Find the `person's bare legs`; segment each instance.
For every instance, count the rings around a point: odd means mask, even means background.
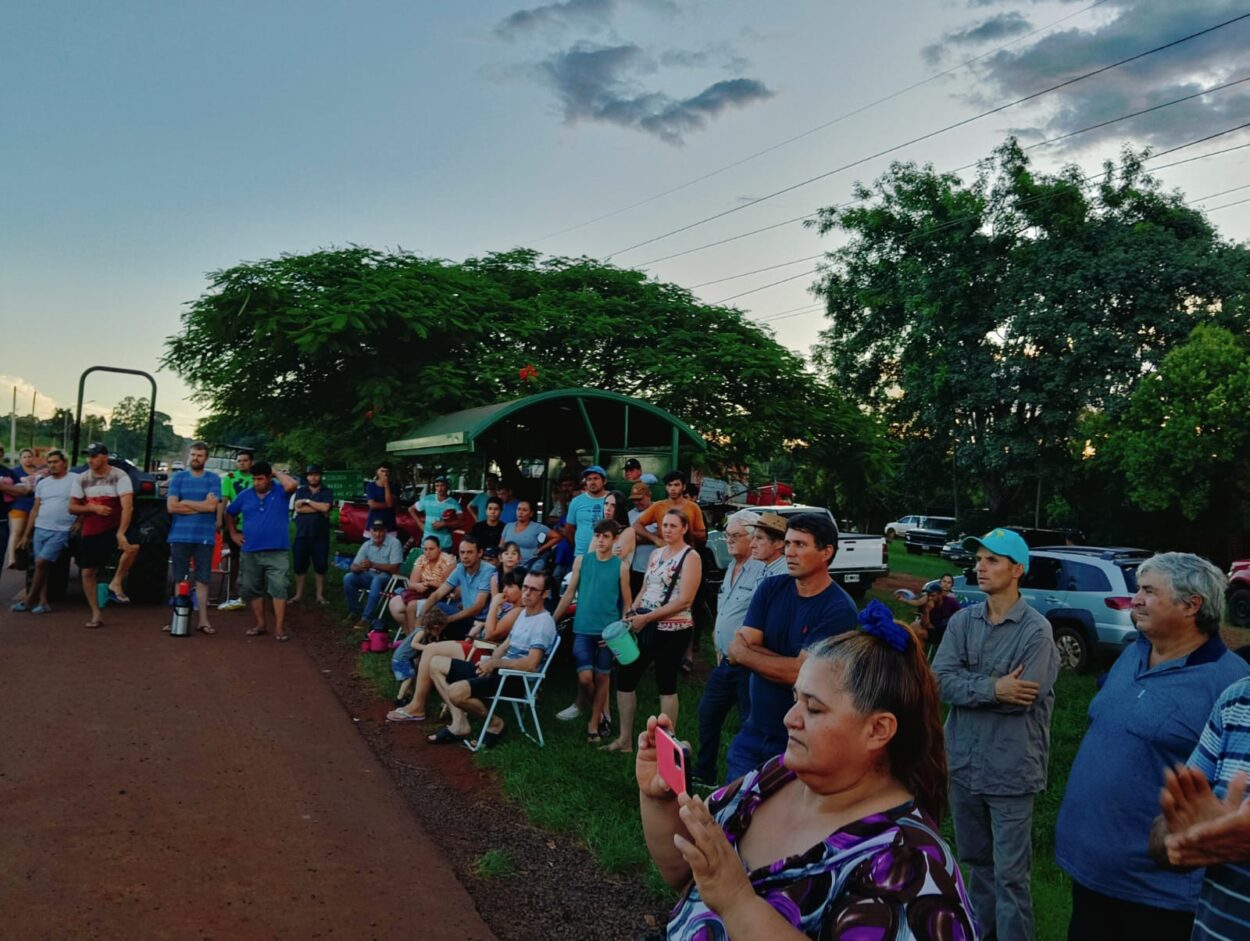
[[[249,605],[254,617],[254,630],[257,634],[266,632],[264,605],[264,596],[259,596],[250,600]]]
[[[303,590],[306,577],[306,573],[295,573],[295,591],[289,600],[292,603],[298,603],[303,601]]]
[[[603,719],[610,720],[610,711],[608,706],[610,694],[611,680],[610,674],[603,674],[595,673],[594,678],[593,714],[597,717],[596,724]],[[598,725],[594,728],[597,732]]]
[[[468,682],[462,681],[452,684],[448,692],[453,698],[454,707],[462,710],[465,715],[467,725],[469,714],[484,719],[488,710],[486,704],[472,696]],[[485,731],[498,735],[504,730],[505,723],[496,712]]]
[[[4,569],[12,566],[15,560],[15,552],[17,544],[24,532],[28,515],[15,516],[10,513],[8,517],[9,523],[9,538],[4,550]]]
[[[81,570],[83,591],[91,611],[91,624],[99,624],[102,620],[97,598],[97,572],[95,568]]]
[[[447,674],[451,661],[448,657],[436,657],[431,667],[431,674],[434,685],[440,696],[448,706],[451,716],[449,727],[451,733],[461,736],[467,736],[472,731],[466,713],[455,704],[452,691],[453,687],[464,687],[459,692],[463,698],[468,698],[468,682],[464,681],[448,684]]]
[[[198,624],[201,629],[211,628],[208,618],[209,596],[209,583],[195,581],[195,588],[199,612]]]
[[[398,624],[404,626],[404,632],[405,636],[409,633],[408,626],[409,621],[406,612],[406,606],[400,594],[396,594],[389,599],[387,603],[387,610],[393,620]]]
[[[27,592],[27,599],[35,605],[47,605],[47,586],[46,582],[47,570],[51,563],[41,559],[36,559],[34,573],[30,587]]]
[[[629,753],[633,751],[633,726],[637,705],[637,697],[636,692],[624,692],[617,690],[617,702],[620,724],[619,736],[604,748],[609,751]]]
[[[316,593],[316,602],[323,604],[328,603],[325,594],[325,574],[314,572],[314,578]]]
[[[123,590],[124,581],[137,558],[140,548],[137,544],[131,543],[129,548],[122,552],[113,578],[109,584],[109,589],[115,596],[126,597]]]
[[[679,703],[679,698],[677,694],[670,695],[660,695],[660,702],[661,712],[670,718],[674,731],[677,727]]]
[[[596,735],[599,717],[597,700],[595,694],[595,675],[593,670],[579,670],[577,674],[578,690],[576,699],[579,704],[583,702],[588,703],[588,724],[587,729],[588,735]]]
[[[410,703],[401,709],[409,715],[420,716],[425,714],[427,701],[433,681],[432,670],[434,662],[441,658],[446,660],[465,659],[463,648],[459,641],[440,641],[426,647],[418,661],[414,692]],[[446,667],[442,674],[446,676]]]
[[[287,602],[283,599],[271,598],[275,617],[275,636],[280,637],[285,636],[285,630],[284,626],[285,618],[285,610]]]

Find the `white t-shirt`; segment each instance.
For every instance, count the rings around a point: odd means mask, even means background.
[[[509,633],[509,645],[504,657],[505,662],[524,658],[535,647],[543,650],[543,660],[535,670],[541,670],[542,664],[550,654],[557,635],[557,629],[552,615],[544,609],[532,616],[523,610]]]
[[[67,532],[72,528],[73,518],[68,509],[73,485],[73,476],[67,473],[58,479],[50,476],[42,478],[36,483],[35,496],[39,502],[39,512],[36,521],[36,528],[60,532]]]
[[[638,537],[631,567],[632,572],[645,573],[651,554],[657,547],[651,541]],[[628,517],[631,524],[635,523],[644,511],[637,508],[628,510]],[[658,524],[653,523],[646,527],[647,531],[653,533],[658,533]]]

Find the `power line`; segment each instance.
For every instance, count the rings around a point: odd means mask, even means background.
[[[1019,43],[1094,9],[1108,0],[1098,0],[1089,6],[1067,15],[963,62],[859,107],[784,140],[657,194],[580,223],[546,235],[533,242],[537,244],[630,211],[675,193],[742,165],[894,99],[932,82],[955,73],[1006,48]]]
[[[713,280],[689,286],[690,290],[744,277],[769,271],[822,257],[824,253],[820,253],[791,261],[773,265],[747,272]]]
[[[1250,188],[1250,184],[1245,184],[1233,188],[1195,198],[1192,202],[1200,202],[1207,199],[1211,199],[1231,193]]]
[[[1053,138],[1036,143],[1024,150],[1028,150],[1043,146],[1112,124],[1193,99],[1217,91],[1223,90],[1250,81],[1250,75],[1203,92],[1189,95],[1158,105],[1122,116]],[[797,275],[782,279],[722,299],[714,303],[720,304],[786,283],[808,274],[816,273],[817,267]],[[823,252],[816,255],[798,259],[739,275],[735,275],[704,283],[707,284],[718,283],[761,272],[799,263],[821,257]],[[919,234],[931,234],[978,217],[968,215],[948,222]],[[855,200],[842,205],[851,205],[861,200]],[[1086,181],[1093,180],[1092,176],[1086,175]],[[1178,147],[1166,152],[1174,152],[1182,148]],[[1209,135],[1206,139],[1217,135]]]
[[[1228,208],[1250,202],[1250,197],[1236,201],[1207,209],[1203,210],[1208,213]]]
[[[967,125],[1103,73],[1206,35],[1250,17],[1250,13],[1244,13],[1217,24],[1095,69],[916,137],[767,194],[616,251],[604,256],[606,260],[727,216],[870,161]]]

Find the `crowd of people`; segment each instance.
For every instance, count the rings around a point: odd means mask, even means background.
[[[729,936],[1030,939],[1035,935],[1030,884],[1034,806],[1047,785],[1059,659],[1049,624],[1019,593],[1030,551],[1017,533],[1000,528],[966,542],[985,601],[959,607],[948,576],[909,602],[916,614],[901,621],[877,601],[860,610],[828,572],[839,538],[828,513],[734,511],[723,523],[729,561],[717,598],[712,665],[696,704],[699,742],[687,759],[690,789],[675,789],[660,767],[661,731],[676,731],[695,627],[694,604],[704,577],[706,525],[697,490],[680,470],[664,475],[665,498],[656,501],[637,461],[625,464],[628,491],[610,490],[603,466],[561,480],[545,516],[497,477],[464,509],[441,476],[412,508],[403,511],[384,468],[368,485],[367,535],[342,579],[350,625],[363,631],[396,629],[391,666],[401,685],[392,723],[429,723],[431,745],[465,743],[502,685],[500,671],[542,671],[567,621],[578,698],[556,715],[567,722],[584,717],[586,742],[613,753],[632,753],[646,843],[664,880],[681,893],[667,929],[673,939]],[[1221,642],[1225,578],[1199,557],[1173,551],[1141,563],[1132,608],[1139,637],[1117,658],[1089,708],[1089,724],[1062,796],[1055,832],[1056,860],[1073,881],[1069,939],[1250,937],[1250,666]],[[210,634],[208,587],[218,535],[239,564],[221,608],[250,607],[254,624],[246,633],[286,639],[286,605],[304,600],[306,573],[314,571],[315,602],[325,604],[333,495],[314,464],[301,482],[246,453],[221,477],[205,469],[208,448],[198,441],[168,490],[172,576],[196,582],[200,631]],[[34,578],[13,612],[46,613],[46,575],[81,520],[79,561],[93,628],[101,626],[97,573],[116,559],[106,595],[124,604],[124,561],[134,551],[132,487],[101,444],[89,447],[87,470],[74,474],[60,450],[0,474],[11,551],[32,553]],[[639,725],[638,684],[652,672],[659,708]],[[410,512],[422,530],[419,546],[405,547],[397,536],[400,512]],[[604,639],[611,632],[631,634],[638,654],[624,663]],[[505,720],[491,713],[479,744],[489,748],[506,734]],[[719,758],[725,722],[736,708],[739,720],[722,773]],[[947,847],[938,824],[949,811],[956,846]],[[431,722],[430,696],[443,703],[446,723]],[[297,591],[287,602],[293,561]]]

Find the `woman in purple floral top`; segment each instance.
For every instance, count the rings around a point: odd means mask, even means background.
[[[903,627],[879,623],[820,642],[808,651],[795,683],[796,701],[784,720],[790,737],[785,753],[712,795],[708,801],[672,793],[656,771],[655,727],[671,728],[667,717],[651,718],[639,739],[636,763],[642,819],[649,850],[666,882],[683,893],[668,922],[669,941],[718,941],[729,938],[801,939],[973,941],[971,911],[955,858],[939,834],[937,822],[946,803],[946,764],[936,685],[920,647]]]

